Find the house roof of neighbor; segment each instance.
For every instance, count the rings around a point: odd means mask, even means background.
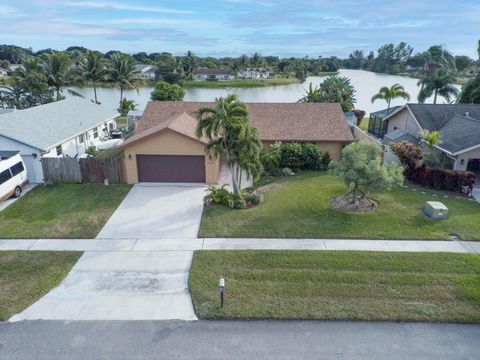
[[[475,118],[459,115],[453,115],[453,117],[440,128],[440,135],[441,143],[437,146],[453,154],[455,154],[462,151],[476,146],[480,146],[480,119],[473,119]]]
[[[353,136],[339,104],[335,103],[247,103],[250,123],[259,130],[261,140],[268,141],[300,141],[323,142],[327,141],[342,142],[349,142],[354,140]],[[173,102],[149,101],[136,131],[139,136],[144,132],[157,126],[157,130],[181,124],[178,119],[179,115],[191,117],[191,121],[182,120],[182,127],[174,130],[184,133],[188,136],[194,135],[197,122],[196,117],[196,111],[203,107],[213,107],[216,103],[186,102]]]
[[[104,106],[95,104],[90,101],[77,97],[72,97],[60,101],[3,114],[0,117],[0,135],[31,146],[41,150],[47,150],[90,129],[119,115],[117,111]]]
[[[387,109],[385,109],[378,111],[370,113],[371,118],[373,116],[381,118],[385,118],[387,115],[391,115],[392,114],[398,110],[402,108],[402,106],[394,106]]]
[[[403,141],[407,141],[417,145],[419,143],[419,139],[412,135],[408,133],[406,133],[399,129],[396,129],[384,135],[384,137],[382,141],[384,144],[389,144],[390,142],[399,143]]]

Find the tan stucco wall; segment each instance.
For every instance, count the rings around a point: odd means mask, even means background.
[[[479,148],[463,153],[457,156],[455,163],[454,170],[457,170],[464,171],[467,169],[468,161],[471,159],[480,159],[480,148]],[[463,158],[464,161],[463,164],[461,163]]]
[[[138,182],[138,175],[136,155],[205,155],[204,144],[174,132],[168,130],[157,135],[135,144],[128,146],[124,149],[125,153],[125,170],[127,183],[133,184]],[[218,178],[219,164],[218,160],[207,155],[205,158],[205,164],[206,184],[212,184],[216,183]]]
[[[388,124],[387,133],[392,132],[396,127],[406,133],[410,133],[411,135],[418,136],[418,133],[423,130],[418,126],[416,121],[413,116],[407,108],[394,115],[388,120]]]
[[[343,148],[343,146],[347,144],[348,143],[340,142],[315,142],[320,149],[321,150],[330,154],[331,159],[336,161],[340,160],[341,156],[341,152]],[[264,146],[265,147],[269,146],[275,143],[275,141],[262,141],[262,142]]]

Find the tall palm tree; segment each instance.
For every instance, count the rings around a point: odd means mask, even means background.
[[[233,191],[237,194],[240,192],[242,171],[245,170],[248,176],[255,176],[261,167],[260,160],[261,143],[258,135],[258,131],[250,126],[248,120],[248,111],[245,104],[239,100],[237,95],[231,94],[224,98],[222,97],[216,99],[214,107],[203,107],[197,111],[198,124],[196,130],[196,136],[200,138],[205,137],[208,141],[206,151],[214,154],[219,157],[224,156],[231,172]]]
[[[139,71],[135,67],[135,60],[129,56],[124,54],[116,53],[111,56],[110,65],[110,76],[112,81],[115,82],[120,89],[120,97],[119,104],[121,104],[123,97],[123,90],[126,88],[135,88],[138,90],[136,86],[137,81],[140,79],[140,75]]]
[[[66,53],[58,52],[52,52],[44,55],[42,65],[44,69],[44,72],[50,86],[54,87],[56,94],[56,101],[60,100],[61,96],[62,88],[67,85],[70,79],[70,74],[69,70],[70,66],[70,59]]]
[[[388,105],[388,109],[389,111],[391,105],[391,101],[396,98],[402,98],[406,100],[410,100],[410,95],[405,91],[404,87],[399,84],[395,84],[390,87],[382,87],[377,94],[372,97],[371,102],[374,103],[377,99],[382,99],[386,101]]]
[[[16,81],[15,83],[10,86],[0,86],[0,108],[5,106],[8,108],[22,109],[24,103],[23,99],[26,94],[25,91],[20,84]]]
[[[93,87],[94,93],[94,100],[96,104],[98,104],[97,93],[97,83],[105,79],[108,72],[104,58],[100,53],[93,51],[88,51],[84,59],[80,62],[79,66],[81,73],[81,77],[84,81],[91,82]]]
[[[263,60],[261,56],[261,55],[257,52],[253,54],[250,60],[251,70],[251,75],[253,78],[253,68],[257,68],[257,69],[263,64]]]
[[[436,104],[438,95],[443,96],[449,103],[453,96],[458,96],[459,92],[457,88],[453,86],[455,78],[452,74],[441,68],[437,68],[433,73],[422,79],[417,83],[422,86],[418,96],[418,100],[420,103],[424,103],[426,99],[433,95],[434,97],[433,104]]]

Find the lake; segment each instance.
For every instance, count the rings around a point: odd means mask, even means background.
[[[238,94],[241,100],[245,102],[295,102],[303,96],[310,82],[317,86],[326,78],[319,76],[307,77],[305,83],[266,87],[250,88],[234,88],[224,89],[190,88],[186,89],[185,101],[213,101],[217,97],[224,96],[230,93]],[[356,90],[356,108],[364,110],[368,113],[386,108],[386,102],[378,100],[372,105],[371,98],[383,86],[390,86],[396,83],[401,84],[411,96],[410,102],[416,102],[419,89],[417,85],[418,79],[408,77],[384,74],[380,74],[362,70],[341,69],[338,75],[348,77]],[[145,87],[138,90],[124,90],[124,97],[135,101],[138,105],[138,113],[142,113],[150,97],[153,87]],[[98,88],[97,93],[98,100],[103,104],[113,108],[118,106],[120,90],[116,88]],[[88,99],[93,99],[93,88],[73,88]],[[405,104],[405,100],[400,99],[392,100],[392,106]],[[443,98],[439,96],[438,103],[446,102]],[[433,102],[432,98],[426,102]]]

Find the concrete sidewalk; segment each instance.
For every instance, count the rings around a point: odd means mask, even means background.
[[[0,250],[40,250],[63,251],[129,251],[133,252],[142,251],[183,251],[206,250],[251,250],[255,249],[276,250],[343,250],[376,251],[421,252],[480,253],[480,241],[446,241],[424,240],[372,240],[350,239],[286,239],[246,238],[198,238],[196,239],[6,239],[0,240]]]

